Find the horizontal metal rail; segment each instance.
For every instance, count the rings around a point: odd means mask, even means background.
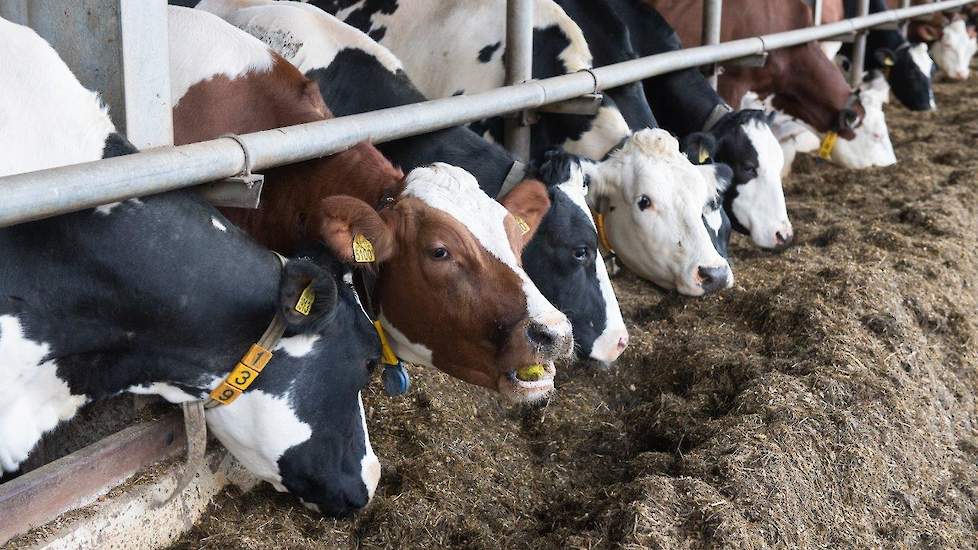
[[[599,90],[611,88],[673,71],[732,60],[809,42],[830,38],[970,4],[978,0],[947,0],[936,3],[889,11],[830,24],[659,54],[594,69],[500,88],[476,94],[451,97],[240,136],[257,170],[303,161],[343,151],[361,141],[384,142],[575,98]],[[223,138],[184,146],[159,148],[126,156],[0,178],[0,227],[39,219],[117,201],[192,186],[240,174],[245,163],[244,151],[235,140]]]

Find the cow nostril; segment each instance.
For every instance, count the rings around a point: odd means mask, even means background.
[[[716,267],[708,267],[700,266],[697,270],[698,277],[700,281],[701,288],[707,293],[715,291],[726,287],[729,280],[730,271],[726,266]]]
[[[787,239],[783,236],[781,232],[780,231],[776,233],[776,242],[778,246],[782,246],[786,244],[787,244]]]
[[[536,323],[530,323],[526,330],[527,339],[532,343],[543,348],[551,348],[554,344],[554,337],[551,332],[541,325]]]
[[[617,349],[618,353],[619,353],[623,352],[626,348],[628,344],[628,336],[624,336],[620,338],[617,345]]]

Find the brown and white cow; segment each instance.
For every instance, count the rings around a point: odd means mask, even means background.
[[[377,254],[378,276],[373,299],[397,355],[410,362],[431,365],[468,382],[494,389],[525,402],[543,397],[553,389],[553,360],[569,356],[573,348],[570,322],[543,297],[519,264],[520,252],[549,206],[546,188],[537,182],[523,182],[498,203],[481,191],[473,177],[463,170],[443,163],[416,169],[404,178],[373,146],[363,143],[341,154],[265,171],[266,182],[261,209],[247,211],[227,210],[228,217],[262,242],[285,253],[303,238],[317,238],[352,256],[354,235],[363,234],[370,239]],[[169,11],[171,78],[176,141],[183,143],[331,118],[316,85],[259,40],[204,11],[173,7]],[[538,380],[520,380],[518,369],[544,362],[545,372]],[[523,235],[516,217],[524,219],[532,230]]]

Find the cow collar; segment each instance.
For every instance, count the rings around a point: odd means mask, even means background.
[[[211,392],[204,406],[208,409],[232,403],[258,378],[273,356],[272,350],[278,345],[287,327],[287,323],[281,312],[276,312],[275,316],[257,343],[253,344],[222,382]],[[315,298],[308,286],[301,295],[295,309],[301,313],[308,314]],[[284,268],[287,260],[278,253],[274,253]]]
[[[732,107],[724,102],[721,102],[715,106],[706,120],[701,131],[709,131],[726,115],[735,111]]]

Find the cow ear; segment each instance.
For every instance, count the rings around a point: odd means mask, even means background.
[[[332,114],[326,105],[322,97],[320,89],[317,83],[308,79],[303,85],[302,94],[302,103],[305,104],[322,118],[332,117]]]
[[[684,149],[690,162],[697,165],[709,163],[714,157],[717,147],[717,140],[713,135],[707,132],[695,132],[687,137],[684,143]]]
[[[319,319],[332,313],[337,301],[337,288],[332,273],[306,259],[292,259],[287,262],[283,269],[279,287],[279,303],[280,311],[291,329],[300,332],[306,330]]]
[[[542,183],[536,180],[525,180],[517,185],[500,200],[502,204],[516,219],[522,238],[523,247],[530,241],[550,207],[550,201],[547,189]]]
[[[874,53],[875,56],[880,65],[886,67],[890,67],[894,66],[896,62],[896,58],[892,50],[885,48],[878,48]]]
[[[578,157],[559,148],[555,148],[545,152],[539,161],[533,161],[528,169],[528,173],[534,174],[534,176],[548,187],[561,184],[570,180],[574,165],[581,166]]]
[[[318,235],[337,257],[342,262],[355,265],[371,265],[384,262],[391,258],[395,251],[394,233],[378,212],[363,201],[353,197],[340,195],[324,198],[321,203],[322,215]]]

